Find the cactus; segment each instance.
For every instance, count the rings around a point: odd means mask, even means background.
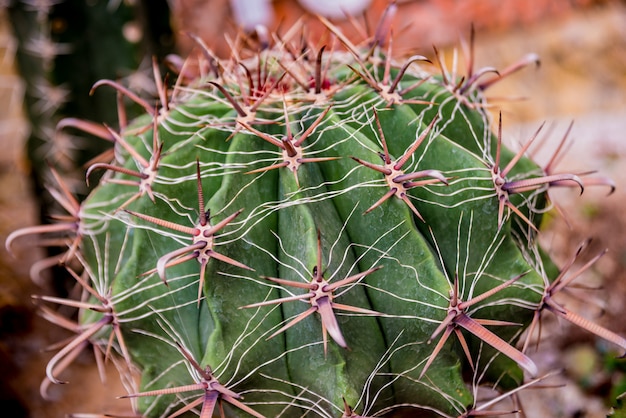
[[[71,214],[53,227],[31,227],[12,233],[6,246],[31,233],[61,234],[68,249],[61,260],[84,291],[79,301],[38,296],[44,317],[77,333],[49,362],[42,390],[44,397],[50,383],[62,383],[61,373],[85,347],[92,346],[97,358],[111,359],[125,379],[134,408],[145,417],[176,416],[193,411],[203,416],[280,416],[365,417],[406,412],[414,416],[474,416],[488,407],[475,404],[473,386],[489,383],[510,395],[546,377],[526,353],[533,333],[516,345],[526,327],[536,328],[545,310],[583,327],[625,350],[626,340],[562,307],[553,297],[592,264],[570,273],[579,253],[559,272],[536,241],[542,214],[549,206],[548,187],[611,184],[607,179],[572,173],[554,173],[552,163],[542,169],[524,155],[537,134],[517,153],[502,145],[501,117],[494,135],[483,91],[510,70],[469,69],[463,78],[446,69],[437,49],[434,58],[441,71],[427,71],[432,62],[419,55],[398,63],[384,46],[393,4],[372,40],[354,46],[331,22],[321,20],[340,43],[329,48],[302,44],[294,31],[234,50],[230,59],[218,60],[200,39],[195,40],[204,53],[197,63],[202,75],[191,77],[191,57],[180,69],[179,81],[168,87],[155,70],[161,100],[157,108],[109,79],[96,83],[134,99],[147,113],[117,130],[94,122],[75,120],[61,122],[109,139],[115,144],[114,160],[94,163],[86,172],[104,171],[99,184],[82,204],[75,200],[59,175],[54,196]],[[50,304],[78,307],[78,322],[60,316]],[[509,72],[534,61],[529,55]]]
[[[17,57],[21,75],[27,86],[25,102],[32,133],[28,141],[28,156],[33,162],[36,186],[44,184],[49,174],[42,163],[48,161],[67,174],[103,150],[104,144],[97,141],[89,141],[89,147],[82,147],[65,132],[55,133],[55,126],[62,117],[100,118],[101,122],[115,123],[117,111],[108,104],[116,98],[113,92],[99,91],[93,96],[89,96],[89,89],[96,80],[105,77],[118,77],[130,72],[139,65],[140,53],[137,41],[129,41],[123,34],[123,27],[133,21],[133,10],[125,5],[113,8],[107,6],[107,2],[100,1],[89,3],[66,0],[49,0],[45,1],[11,2],[8,9],[13,31],[18,43]],[[94,58],[92,50],[100,50]]]
[[[111,146],[108,142],[94,140],[88,132],[57,128],[58,122],[64,118],[95,118],[110,125],[117,125],[117,109],[109,104],[115,100],[116,92],[103,89],[89,91],[94,82],[102,78],[124,78],[126,83],[139,85],[138,80],[143,76],[141,71],[135,71],[146,51],[165,55],[164,47],[156,44],[156,37],[166,38],[161,22],[168,15],[161,10],[163,6],[153,2],[146,8],[119,2],[97,1],[88,2],[71,0],[40,0],[34,1],[9,1],[6,6],[17,48],[16,55],[19,71],[25,85],[24,105],[30,126],[26,152],[30,163],[32,185],[40,204],[42,222],[49,222],[50,214],[57,210],[56,201],[44,192],[48,182],[53,181],[47,164],[52,164],[82,198],[89,192],[81,183],[83,165]],[[40,270],[58,261],[58,248],[49,248],[49,259],[36,264],[30,272],[34,280],[41,281]],[[65,288],[64,274],[56,274],[54,287]],[[129,107],[129,114],[136,114],[135,110]],[[152,19],[148,27],[148,14]]]

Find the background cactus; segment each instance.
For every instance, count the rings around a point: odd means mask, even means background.
[[[84,310],[79,336],[54,358],[47,371],[54,382],[65,360],[86,341],[117,350],[125,361],[119,367],[127,372],[132,361],[144,371],[142,392],[218,378],[223,386],[209,386],[204,400],[207,408],[218,398],[239,408],[233,391],[244,394],[246,404],[263,415],[301,415],[306,409],[328,417],[342,412],[342,398],[364,416],[405,403],[447,415],[460,415],[472,402],[461,375],[463,350],[479,375],[508,386],[522,383],[518,366],[482,348],[486,341],[535,375],[535,368],[523,354],[489,334],[473,318],[529,323],[534,311],[549,306],[543,297],[547,275],[532,236],[547,185],[567,183],[582,187],[585,181],[572,174],[544,178],[539,167],[501,148],[482,106],[481,87],[469,73],[463,84],[448,76],[428,78],[415,66],[403,72],[378,50],[380,39],[374,39],[374,53],[343,43],[354,55],[332,52],[314,59],[319,47],[310,47],[309,59],[293,57],[287,36],[272,49],[258,52],[260,58],[229,60],[209,80],[174,89],[176,95],[143,120],[112,134],[118,143],[115,166],[97,166],[112,171],[77,212],[80,224],[71,238],[81,247],[76,257],[85,273],[75,276],[91,292],[91,300],[79,304]],[[295,282],[312,292],[320,280],[327,280],[338,305],[357,315],[334,318],[330,296],[290,290]],[[171,397],[145,400],[140,409],[150,416],[180,407]],[[520,327],[498,327],[497,333],[511,342],[520,333]],[[450,343],[440,346],[452,332],[458,336],[462,349]],[[282,329],[308,309],[317,310],[298,323]],[[291,300],[279,304],[269,303],[284,297],[312,302],[307,305]],[[474,342],[457,331],[459,326],[478,336]],[[604,336],[624,348],[623,339],[605,332]],[[139,179],[136,190],[120,180]],[[434,333],[440,323],[447,324],[441,338]]]
[[[64,118],[97,119],[112,126],[117,126],[117,110],[109,104],[115,101],[115,92],[98,89],[89,92],[95,81],[103,78],[120,79],[138,89],[147,70],[151,73],[150,59],[143,59],[152,55],[164,57],[167,52],[165,45],[156,42],[157,38],[165,39],[167,34],[162,23],[163,18],[167,19],[167,8],[160,2],[152,2],[148,5],[113,4],[107,1],[71,1],[45,0],[41,1],[11,1],[5,6],[16,42],[16,59],[25,88],[24,103],[29,123],[30,132],[27,142],[27,158],[32,167],[33,188],[40,201],[42,223],[47,223],[51,214],[58,209],[57,203],[45,191],[49,183],[54,182],[47,164],[52,164],[63,176],[70,187],[82,197],[89,193],[83,182],[83,165],[111,146],[106,141],[95,140],[90,133],[73,129],[57,130],[57,123]],[[58,256],[58,249],[50,248],[50,255]],[[38,279],[38,267],[34,267],[32,275]],[[135,115],[137,110],[129,106],[129,115]],[[143,60],[148,64],[137,70]],[[65,283],[58,283],[58,289],[64,288]]]
[[[129,74],[138,67],[141,59],[139,39],[129,39],[126,35],[133,24],[133,9],[126,6],[114,8],[107,7],[107,2],[94,2],[88,5],[84,2],[60,1],[20,2],[10,2],[7,9],[18,44],[16,56],[22,77],[26,84],[25,104],[31,126],[31,133],[28,143],[28,156],[36,168],[35,185],[42,190],[49,176],[46,170],[38,171],[44,161],[48,161],[64,172],[71,173],[75,168],[75,163],[82,164],[107,147],[99,141],[91,141],[90,146],[84,147],[72,143],[68,136],[55,135],[56,124],[63,117],[69,115],[85,118],[98,118],[109,124],[115,123],[118,114],[109,104],[115,97],[114,93],[102,91],[91,96],[87,93],[97,79],[121,77]],[[98,45],[101,52],[93,58],[94,45]]]

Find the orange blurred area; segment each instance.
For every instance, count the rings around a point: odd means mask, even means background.
[[[612,3],[606,0],[506,0],[475,0],[469,1],[447,0],[396,0],[397,13],[394,19],[394,36],[397,50],[408,52],[423,49],[430,49],[433,43],[442,47],[458,42],[460,34],[467,34],[472,24],[478,32],[492,32],[505,31],[526,26],[543,21],[566,18],[574,12]],[[180,32],[191,32],[201,37],[220,56],[226,56],[230,53],[228,45],[224,40],[224,35],[233,39],[237,33],[237,23],[234,19],[230,3],[226,0],[203,1],[199,0],[176,0],[171,3],[174,11],[174,24]],[[267,26],[270,31],[284,32],[298,22],[306,22],[306,31],[311,38],[323,43],[328,38],[328,31],[311,12],[295,0],[276,0],[269,3],[271,17]],[[365,35],[372,35],[379,18],[388,6],[389,0],[366,0],[365,4],[369,3],[362,14],[349,18],[332,20],[354,41],[361,41]],[[179,46],[183,55],[191,49],[193,44],[187,36],[179,36]],[[258,4],[266,2],[258,0]]]

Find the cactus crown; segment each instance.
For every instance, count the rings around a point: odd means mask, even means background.
[[[509,395],[544,378],[526,353],[532,332],[519,350],[515,344],[526,327],[536,328],[545,309],[587,329],[625,349],[626,340],[570,312],[551,298],[591,264],[564,279],[576,256],[559,275],[551,275],[536,240],[542,213],[549,204],[548,187],[611,183],[539,167],[525,156],[529,144],[515,154],[501,144],[501,127],[493,135],[483,91],[506,74],[536,60],[531,55],[505,71],[468,68],[464,77],[444,67],[440,52],[435,50],[436,71],[423,55],[396,62],[386,38],[393,4],[372,40],[354,46],[333,24],[322,19],[335,41],[320,47],[302,42],[295,30],[274,38],[261,48],[236,47],[230,59],[218,60],[201,40],[197,40],[202,56],[177,68],[180,77],[174,86],[166,86],[155,69],[161,104],[156,108],[112,80],[101,81],[94,87],[109,86],[143,106],[147,114],[115,130],[89,121],[63,120],[60,127],[80,128],[115,143],[114,158],[95,162],[86,172],[104,171],[99,184],[82,204],[77,203],[59,177],[51,192],[70,214],[64,223],[15,231],[6,243],[30,233],[62,233],[68,249],[61,260],[85,291],[79,302],[41,296],[42,301],[78,307],[80,321],[72,323],[44,305],[45,317],[76,332],[76,336],[51,359],[42,389],[44,396],[50,382],[58,383],[65,366],[88,344],[113,362],[127,379],[134,408],[145,416],[174,416],[193,411],[209,418],[214,412],[227,416],[378,416],[408,409],[435,416],[472,416],[492,405],[475,405],[472,386],[490,382]],[[473,374],[470,384],[464,380],[466,370]],[[129,376],[141,376],[137,387]]]

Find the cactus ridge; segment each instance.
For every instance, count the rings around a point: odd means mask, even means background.
[[[536,239],[550,186],[572,185],[584,190],[585,176],[539,167],[525,155],[535,136],[517,154],[502,145],[501,122],[495,135],[482,91],[495,81],[536,60],[530,55],[503,72],[487,67],[474,71],[470,37],[467,75],[445,68],[440,51],[434,52],[441,74],[428,73],[429,59],[416,55],[398,63],[392,59],[391,40],[384,54],[381,33],[367,49],[350,43],[330,22],[322,21],[346,49],[301,47],[286,35],[262,51],[237,50],[229,60],[217,60],[197,38],[210,62],[198,59],[209,75],[190,81],[182,76],[171,91],[154,71],[161,106],[156,108],[110,79],[99,82],[143,105],[146,114],[127,125],[122,106],[119,131],[84,121],[65,120],[60,127],[79,127],[114,142],[114,158],[94,163],[86,172],[104,171],[101,181],[84,202],[75,204],[62,182],[57,193],[77,227],[27,228],[10,236],[7,244],[32,233],[63,232],[70,248],[63,260],[87,294],[79,303],[42,296],[41,301],[80,307],[79,322],[74,325],[44,306],[49,320],[75,330],[77,336],[49,362],[43,394],[84,347],[93,345],[99,357],[112,358],[128,384],[133,408],[145,417],[178,416],[192,411],[204,416],[284,416],[359,417],[389,415],[410,408],[435,416],[470,416],[483,410],[474,397],[477,384],[493,383],[508,396],[545,378],[526,354],[530,335],[520,351],[515,347],[524,329],[538,327],[542,310],[550,310],[626,350],[625,339],[566,310],[550,297],[572,280],[548,276]],[[474,375],[471,382],[464,381],[464,370]],[[139,374],[139,386],[130,376]]]

